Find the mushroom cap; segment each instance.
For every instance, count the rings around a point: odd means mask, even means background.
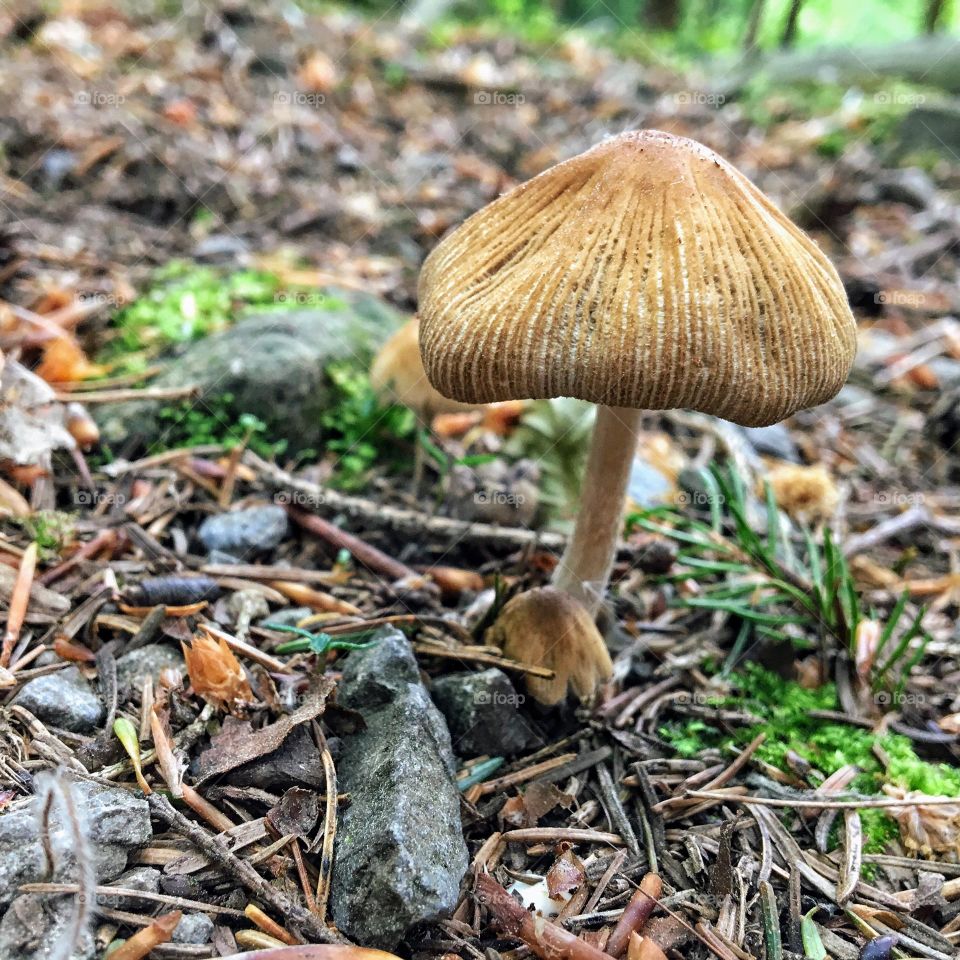
[[[746,425],[767,425],[835,396],[848,375],[855,352],[855,325],[840,279],[826,255],[758,189],[719,155],[695,141],[651,129],[621,134],[551,168],[493,201],[446,237],[427,258],[420,275],[420,347],[427,376],[442,395],[473,403],[511,399],[571,396],[606,405],[647,409],[691,408]]]
[[[428,379],[424,370],[418,343],[419,325],[417,317],[413,317],[390,336],[374,359],[370,373],[371,385],[376,392],[390,401],[409,407],[428,422],[437,414],[465,412],[474,409],[474,405],[463,403],[447,398],[436,390]]]

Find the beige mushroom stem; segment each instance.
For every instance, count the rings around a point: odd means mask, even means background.
[[[572,536],[553,576],[552,584],[581,602],[593,616],[597,614],[607,586],[623,522],[624,503],[642,415],[639,409],[602,406],[598,408],[582,489],[580,507]]]

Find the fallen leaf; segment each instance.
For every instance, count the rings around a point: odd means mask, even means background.
[[[224,640],[213,638],[207,635],[196,635],[191,644],[181,643],[191,683],[197,694],[219,706],[229,707],[239,701],[248,702],[253,700],[252,690],[241,665]]]
[[[197,785],[273,752],[280,748],[293,729],[315,718],[324,712],[327,698],[335,685],[333,680],[323,677],[306,701],[298,710],[274,723],[255,731],[248,724],[234,720],[225,723],[221,733],[211,739],[211,745],[199,756]]]

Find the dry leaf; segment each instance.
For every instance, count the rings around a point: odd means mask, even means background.
[[[49,383],[71,383],[87,379],[102,374],[105,368],[91,363],[77,341],[66,335],[45,341],[42,359],[36,370],[36,374]]]
[[[325,677],[319,681],[316,689],[294,713],[283,717],[274,723],[255,731],[251,730],[248,724],[228,719],[220,733],[211,739],[211,745],[200,756],[197,784],[200,785],[211,778],[220,775],[273,752],[281,746],[294,728],[319,716],[325,709],[327,697],[335,685],[333,681]]]
[[[196,635],[190,645],[181,643],[191,683],[196,693],[218,706],[228,707],[238,702],[252,702],[253,694],[248,681],[239,662],[229,647],[222,639],[216,640],[206,635]]]
[[[15,361],[7,359],[0,380],[0,460],[9,460],[12,464],[33,465],[48,471],[53,450],[74,448],[75,442],[65,427],[63,406],[56,401],[54,392],[44,380]]]
[[[917,851],[923,856],[930,857],[945,854],[960,856],[960,799],[955,803],[924,805],[922,801],[935,798],[919,792],[909,792],[890,784],[885,784],[883,789],[888,796],[912,802],[910,806],[888,808],[889,812],[898,823],[905,846],[910,850]]]
[[[584,867],[582,863],[572,850],[568,850],[558,857],[548,871],[546,877],[547,888],[550,898],[555,899],[567,896],[582,886],[586,879]]]

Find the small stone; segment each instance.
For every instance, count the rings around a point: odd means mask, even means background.
[[[76,667],[69,667],[65,670],[35,678],[27,682],[13,701],[33,713],[38,719],[52,726],[79,733],[89,733],[103,723],[106,713],[103,702]]]
[[[118,657],[116,662],[118,685],[123,689],[131,686],[140,689],[148,676],[155,680],[164,669],[176,669],[185,674],[186,670],[184,659],[179,651],[170,646],[162,644],[149,644]]]
[[[469,859],[460,821],[460,797],[454,777],[454,762],[447,725],[423,686],[409,640],[395,628],[383,628],[374,635],[375,645],[348,655],[338,690],[339,703],[362,712],[367,729],[344,736],[337,766],[341,788],[351,794],[351,804],[343,812],[337,835],[331,907],[338,928],[365,944],[389,951],[395,947],[412,924],[447,914],[455,908]]]
[[[524,702],[525,696],[517,692],[507,675],[499,669],[492,668],[478,673],[459,673],[446,676],[434,681],[431,687],[432,698],[444,715],[449,728],[454,752],[460,756],[471,757],[485,754],[510,756],[545,744],[543,740],[519,711],[519,706]]]
[[[138,866],[121,874],[117,879],[106,885],[152,893],[159,892],[160,879],[161,875],[159,870],[148,866]],[[150,902],[140,898],[102,893],[98,897],[98,902],[113,909],[137,911],[141,909]]]
[[[937,196],[937,188],[928,174],[918,167],[908,167],[888,170],[883,172],[877,184],[880,199],[892,202],[901,203],[923,210],[933,204]]]
[[[801,458],[798,449],[787,427],[781,423],[761,427],[741,427],[740,429],[751,445],[758,454],[769,456],[793,463],[801,463]]]
[[[214,924],[211,918],[205,913],[184,913],[172,935],[172,941],[176,943],[189,944],[206,944],[211,940],[214,929]]]
[[[927,365],[937,379],[940,390],[945,391],[960,387],[960,361],[956,360],[951,357],[942,356],[930,359]]]
[[[285,626],[295,626],[301,621],[312,615],[315,611],[308,607],[296,607],[279,610],[261,619],[257,625],[261,627],[269,628],[269,624],[277,624]]]
[[[265,505],[243,509],[209,517],[202,524],[199,530],[199,537],[208,551],[222,551],[244,558],[250,554],[268,551],[277,546],[287,533],[288,523],[286,511],[280,505]]]

